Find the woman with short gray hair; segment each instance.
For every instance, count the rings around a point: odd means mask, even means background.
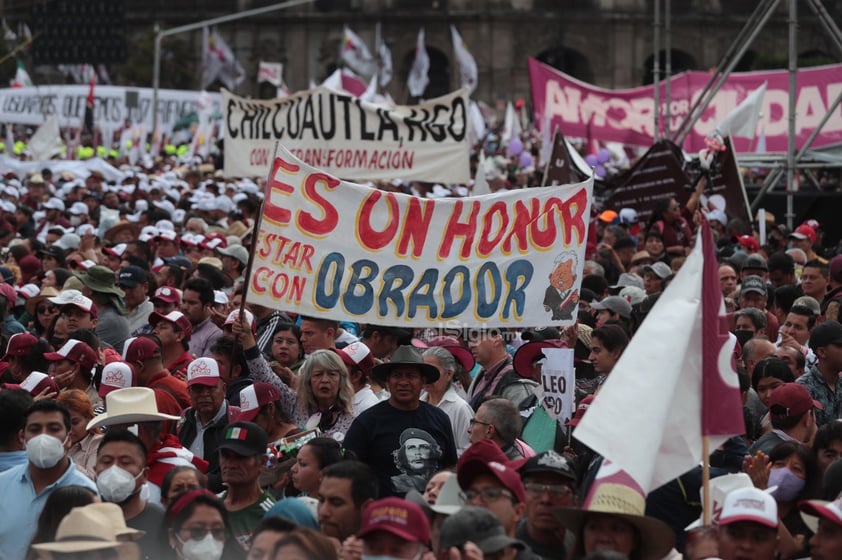
[[[453,384],[453,378],[458,366],[454,355],[444,346],[431,346],[423,352],[422,357],[425,363],[432,365],[438,369],[440,373],[439,379],[433,383],[425,385],[421,400],[439,408],[447,414],[450,418],[458,456],[470,445],[470,437],[468,433],[470,422],[474,415],[472,408],[457,392]]]

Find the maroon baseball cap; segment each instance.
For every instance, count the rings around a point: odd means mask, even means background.
[[[156,290],[151,300],[160,300],[167,303],[181,305],[181,296],[178,291],[178,290],[169,286],[163,286],[156,289]]]
[[[166,315],[161,314],[157,312],[152,312],[149,316],[148,322],[153,328],[161,321],[166,321],[172,323],[178,327],[180,331],[184,333],[186,340],[190,340],[192,333],[192,325],[187,317],[179,311],[173,311]]]
[[[27,332],[13,334],[9,339],[6,352],[0,360],[5,361],[11,356],[22,356],[27,354],[32,346],[38,343],[38,338]]]
[[[460,344],[459,340],[454,337],[448,336],[437,336],[428,341],[428,347],[438,346],[442,347],[452,354],[454,358],[461,366],[464,372],[470,372],[474,367],[476,362],[470,350],[466,349]]]
[[[123,356],[123,361],[130,363],[149,360],[155,357],[161,357],[161,350],[158,344],[148,337],[141,336],[127,339],[124,345]]]
[[[517,499],[518,503],[526,503],[525,488],[519,475],[499,446],[490,439],[484,439],[473,444],[462,454],[457,463],[457,478],[460,487],[464,490],[468,489],[473,481],[479,476],[485,474],[495,478]]]
[[[769,404],[770,418],[783,418],[800,416],[814,407],[823,410],[822,404],[812,398],[811,394],[803,385],[796,383],[786,383],[776,388],[770,395]]]
[[[79,340],[70,339],[56,352],[45,353],[43,357],[49,361],[58,361],[66,359],[76,363],[80,364],[83,369],[92,369],[97,362],[98,357],[95,351],[87,344]]]
[[[281,397],[280,391],[274,386],[270,384],[261,382],[257,382],[242,389],[239,394],[240,404],[240,413],[237,417],[236,422],[253,422],[259,413],[261,408],[270,403],[280,401]]]
[[[28,391],[31,395],[36,396],[46,389],[50,392],[58,393],[60,389],[52,377],[44,373],[40,372],[34,371],[20,383],[19,388]]]
[[[357,536],[363,539],[376,531],[384,531],[406,541],[429,544],[430,540],[430,528],[428,519],[419,505],[396,497],[389,497],[372,502],[363,512],[362,527]]]

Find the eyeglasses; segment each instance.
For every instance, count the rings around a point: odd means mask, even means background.
[[[182,534],[190,534],[189,539],[194,540],[202,540],[209,532],[216,541],[223,541],[226,536],[226,529],[222,527],[207,528],[209,527],[194,526],[196,527],[182,527],[181,530]]]
[[[48,314],[53,314],[58,312],[58,307],[56,306],[38,306],[36,310],[37,312],[38,313],[43,314],[50,313]]]
[[[552,485],[554,484],[526,483],[525,488],[527,493],[534,496],[539,496],[546,492],[552,497],[566,497],[571,495],[574,493],[572,488],[566,484]]]
[[[464,497],[466,502],[471,502],[479,497],[486,503],[497,501],[504,497],[513,500],[513,494],[509,491],[502,488],[487,487],[479,490],[471,489],[464,491]]]
[[[490,423],[479,421],[475,419],[470,419],[468,424],[472,427],[477,424],[488,426],[492,426],[492,424]]]

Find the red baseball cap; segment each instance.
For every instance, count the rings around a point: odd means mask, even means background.
[[[150,313],[148,321],[153,328],[161,321],[166,321],[172,323],[178,327],[180,331],[185,334],[186,340],[190,340],[192,333],[192,325],[187,317],[179,311],[173,311],[166,315],[156,312]]]
[[[759,244],[757,240],[753,236],[749,235],[743,235],[738,238],[739,244],[754,252],[759,251]]]
[[[785,383],[774,389],[769,398],[769,413],[771,418],[783,418],[799,416],[815,407],[823,411],[823,405],[819,402],[813,399],[810,393],[802,384],[794,383]]]
[[[366,377],[370,376],[371,371],[375,364],[369,348],[363,342],[354,342],[341,349],[337,349],[336,351],[342,359],[345,364],[348,368],[357,368],[361,370]]]
[[[140,336],[141,337],[130,338],[125,341],[123,352],[123,361],[130,363],[149,360],[155,357],[161,357],[161,350],[158,344],[148,337]]]
[[[463,347],[455,337],[445,336],[437,336],[428,341],[428,347],[439,346],[445,348],[457,361],[465,372],[469,372],[475,367],[475,360],[470,350]]]
[[[802,224],[795,229],[789,236],[789,237],[801,240],[809,239],[811,243],[815,243],[817,235],[814,229],[808,225]]]
[[[385,531],[406,541],[430,544],[430,528],[428,519],[419,505],[396,497],[389,497],[372,502],[363,512],[362,527],[357,537],[363,538],[377,531]]]
[[[43,357],[49,361],[58,361],[66,359],[79,364],[84,369],[92,369],[97,362],[98,357],[96,352],[88,345],[80,340],[70,339],[56,352],[45,353]]]
[[[270,384],[261,382],[257,382],[242,389],[239,394],[240,404],[240,413],[235,421],[240,422],[253,422],[259,413],[261,408],[270,403],[280,401],[281,397],[280,391],[274,386]]]
[[[485,474],[490,475],[498,480],[505,488],[509,490],[519,503],[526,503],[525,489],[519,474],[510,464],[508,459],[499,446],[490,439],[483,439],[473,444],[462,454],[457,463],[457,478],[460,486],[463,490],[468,489],[476,477]]]
[[[164,286],[157,288],[151,300],[160,300],[170,304],[174,304],[181,305],[181,295],[177,289],[167,286]]]
[[[33,395],[37,395],[46,389],[52,392],[58,393],[60,390],[53,378],[45,373],[34,371],[29,375],[20,383],[19,388],[27,391]]]
[[[7,345],[6,352],[0,360],[5,361],[11,356],[23,356],[27,354],[32,346],[38,343],[38,338],[27,332],[13,334],[10,338]]]

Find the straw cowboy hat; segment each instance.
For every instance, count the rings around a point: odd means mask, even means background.
[[[99,504],[92,504],[87,506],[74,508],[63,518],[58,527],[54,542],[35,544],[31,546],[40,553],[44,552],[55,553],[67,553],[90,552],[100,550],[114,550],[118,552],[118,557],[122,559],[137,560],[139,556],[139,547],[133,542],[121,541],[115,526],[118,522],[116,518],[123,518],[122,513],[117,505],[118,511],[109,512]]]
[[[99,427],[117,424],[130,424],[142,422],[151,422],[169,420],[179,420],[178,416],[160,413],[157,408],[154,390],[144,387],[130,387],[113,391],[107,394],[105,398],[106,412],[95,417],[87,425],[86,430],[91,430]]]
[[[614,483],[601,483],[594,489],[594,493],[587,510],[575,508],[557,508],[554,512],[557,519],[569,530],[573,532],[577,539],[577,549],[582,552],[581,538],[584,525],[589,515],[597,513],[602,514],[610,514],[631,524],[639,534],[639,560],[661,560],[672,548],[675,541],[675,535],[671,528],[660,520],[645,516],[645,499],[641,494],[626,485]]]

